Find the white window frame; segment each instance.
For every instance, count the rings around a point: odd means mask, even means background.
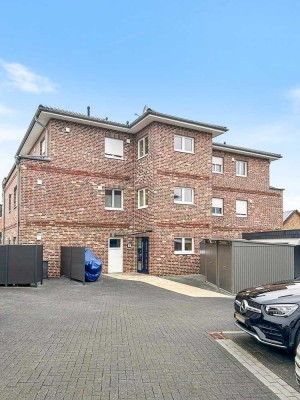
[[[147,208],[148,206],[148,200],[149,202],[148,193],[148,188],[142,188],[137,191],[138,199],[138,209]],[[142,197],[144,201],[142,205],[141,203],[141,199]],[[140,193],[143,193],[143,196],[141,197]]]
[[[240,218],[246,218],[248,215],[248,201],[246,200],[236,200],[236,216]]]
[[[248,166],[246,161],[240,160],[236,160],[236,176],[245,177],[247,177],[248,170]],[[243,169],[245,170],[245,173],[243,174],[240,173],[240,170]],[[241,167],[243,164],[244,168]]]
[[[190,237],[175,237],[174,240],[174,246],[175,248],[175,240],[181,240],[182,246],[182,250],[177,250],[177,251],[174,249],[174,254],[194,254],[194,238]],[[185,250],[185,245],[186,239],[192,240],[192,250]]]
[[[122,139],[118,139],[107,137],[105,137],[105,157],[108,158],[119,159],[123,160],[124,158],[124,143]],[[113,149],[114,146],[117,149]]]
[[[46,141],[44,137],[40,142],[40,156],[45,156],[46,154]]]
[[[146,136],[144,137],[138,141],[138,159],[145,157],[147,154],[148,156],[148,151],[149,141],[148,136]],[[140,150],[140,144],[142,144],[142,153]],[[146,144],[146,140],[147,142],[147,147]]]
[[[224,199],[222,198],[212,198],[212,215],[215,216],[223,216],[224,214]],[[221,213],[214,212],[213,209],[215,208],[219,208],[221,209]]]
[[[123,209],[123,190],[121,189],[114,189],[106,188],[105,191],[105,203],[106,201],[106,191],[112,191],[112,207],[107,207],[105,204],[105,209],[108,210],[113,210],[122,211]],[[114,197],[115,191],[117,191],[121,192],[121,207],[115,207],[114,204],[115,202]]]
[[[174,138],[174,149],[175,151],[187,153],[194,154],[194,138],[185,136],[177,135],[175,135]],[[191,151],[186,149],[186,145],[185,144],[186,140],[191,140],[192,142],[192,149]],[[180,138],[181,140],[181,146],[180,148],[176,148],[176,143],[175,138]]]
[[[223,174],[223,167],[224,161],[223,157],[220,157],[212,156],[212,172],[215,173],[219,174]],[[217,168],[215,167],[220,166],[220,171],[216,170]]]
[[[174,190],[174,203],[179,204],[194,204],[194,189],[189,187],[175,187]],[[187,190],[191,191],[192,195],[192,200],[190,201],[186,201],[186,192]],[[182,200],[176,200],[175,195],[175,191],[177,190],[181,190],[181,196]]]

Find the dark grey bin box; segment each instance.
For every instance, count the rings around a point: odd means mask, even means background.
[[[0,284],[5,285],[18,285],[35,284],[36,287],[38,283],[43,281],[43,245],[0,245]]]

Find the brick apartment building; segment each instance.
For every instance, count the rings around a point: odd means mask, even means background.
[[[198,122],[159,113],[148,108],[132,123],[123,124],[57,109],[39,106],[17,152],[15,164],[3,182],[4,243],[38,243],[44,245],[44,259],[48,261],[50,276],[60,276],[60,245],[85,246],[91,248],[104,264],[104,272],[143,272],[157,275],[199,273],[200,241],[202,237],[237,238],[245,231],[282,229],[282,190],[269,187],[269,166],[271,161],[279,159],[281,155],[211,142],[212,139],[227,131],[225,127]]]

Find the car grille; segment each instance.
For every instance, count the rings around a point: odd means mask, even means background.
[[[267,339],[273,340],[281,342],[285,341],[284,340],[282,328],[281,330],[278,326],[278,325],[265,321],[256,326],[263,332]]]

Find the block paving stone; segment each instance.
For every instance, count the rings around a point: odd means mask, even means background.
[[[278,399],[275,394],[213,339],[209,333],[236,329],[233,323],[233,298],[194,298],[135,281],[125,281],[104,276],[98,282],[84,285],[63,278],[46,280],[39,288],[22,287],[0,288],[0,400],[49,400],[114,400],[195,400]]]

